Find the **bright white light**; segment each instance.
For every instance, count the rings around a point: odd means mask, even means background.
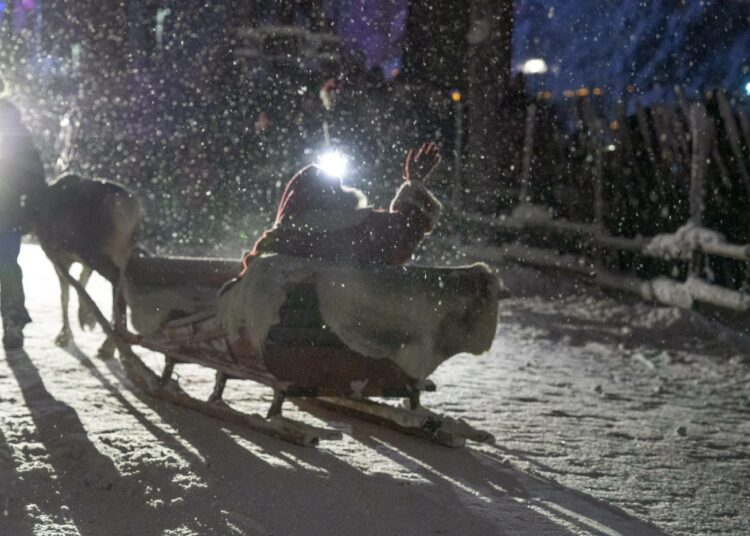
[[[745,91],[747,95],[750,95],[750,82],[748,82],[745,86]]]
[[[522,72],[525,74],[542,74],[547,72],[548,68],[546,63],[543,59],[537,58],[533,58],[535,59],[530,59],[525,62],[522,67]]]
[[[344,174],[346,172],[348,161],[347,157],[338,151],[329,151],[319,156],[317,164],[326,174],[336,178],[341,178]]]

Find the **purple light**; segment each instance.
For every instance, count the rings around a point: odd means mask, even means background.
[[[36,1],[34,0],[22,0],[21,4],[23,5],[21,6],[27,10],[33,10],[36,6]]]
[[[393,0],[389,2],[382,2],[374,0],[331,0],[328,5],[329,14],[335,18],[339,29],[339,35],[345,42],[364,53],[367,69],[377,66],[382,67],[385,62],[399,55],[400,51],[398,44],[405,31],[407,12],[407,0]]]

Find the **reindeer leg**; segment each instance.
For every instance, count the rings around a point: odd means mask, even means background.
[[[73,342],[73,335],[70,327],[68,311],[69,301],[69,286],[67,281],[64,276],[56,266],[55,270],[59,280],[61,296],[62,316],[63,327],[55,339],[55,344],[61,347],[65,347],[71,345]]]
[[[96,319],[89,307],[83,302],[79,302],[78,317],[79,324],[82,329],[92,330],[97,324]],[[82,264],[82,269],[79,278],[79,283],[85,288],[93,272],[91,267],[85,264]]]
[[[115,341],[108,335],[107,337],[100,347],[97,352],[97,358],[104,360],[108,360],[113,358],[116,347]],[[122,322],[123,321],[119,318],[122,313],[118,309],[118,299],[122,299],[120,294],[116,285],[113,285],[112,304],[112,311],[113,327]]]
[[[123,278],[122,275],[119,284],[114,288],[113,309],[113,326],[116,333],[123,333],[127,331],[127,304],[124,293],[124,285]]]

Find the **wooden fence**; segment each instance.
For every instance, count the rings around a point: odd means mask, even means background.
[[[644,108],[638,105],[629,117],[621,106],[614,119],[607,121],[587,95],[574,99],[575,129],[565,132],[544,101],[531,102],[527,109],[517,203],[510,213],[502,215],[463,213],[464,222],[482,227],[486,243],[465,245],[464,249],[479,257],[500,257],[534,265],[559,268],[591,277],[599,285],[637,294],[645,299],[688,308],[702,302],[742,312],[750,310],[750,172],[750,122],[744,109],[721,91],[709,92],[702,100],[689,102],[678,88],[675,104]]]

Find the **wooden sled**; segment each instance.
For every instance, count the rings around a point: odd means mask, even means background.
[[[240,270],[239,262],[227,260],[165,257],[132,257],[115,295],[115,325],[112,331],[119,348],[124,368],[133,382],[152,396],[301,445],[316,445],[321,440],[340,439],[340,432],[313,426],[286,418],[282,411],[285,400],[291,399],[304,409],[310,404],[357,417],[451,447],[462,447],[466,441],[493,442],[494,438],[490,433],[475,429],[462,420],[440,415],[420,407],[420,393],[435,390],[434,382],[412,378],[391,360],[367,357],[348,348],[322,321],[313,284],[302,283],[289,290],[280,312],[280,322],[270,329],[261,356],[243,336],[231,341],[211,307],[184,317],[167,320],[155,334],[141,335],[128,331],[126,321],[126,299],[128,286],[142,288],[165,288],[179,284],[205,288],[214,293]],[[274,397],[266,416],[245,414],[232,408],[221,399],[228,380],[251,380],[273,388]],[[173,376],[174,367],[186,363],[198,364],[216,370],[215,386],[208,400],[198,400],[182,391]],[[132,352],[131,344],[164,354],[165,366],[161,376],[157,376]],[[373,397],[404,399],[405,403],[400,406],[369,400]],[[468,277],[462,284],[469,286],[483,284]]]

